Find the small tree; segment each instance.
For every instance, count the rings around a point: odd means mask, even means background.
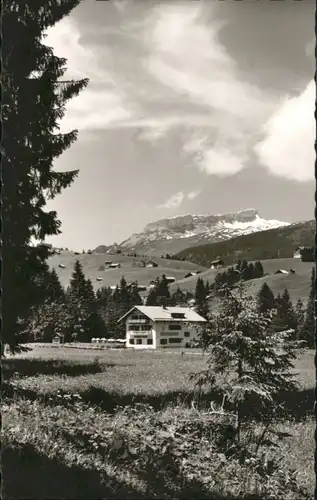
[[[217,393],[233,405],[237,421],[237,440],[240,440],[242,421],[242,408],[251,396],[254,403],[258,403],[264,408],[270,409],[276,396],[282,390],[293,390],[297,387],[293,374],[289,372],[293,365],[293,361],[296,357],[296,344],[290,341],[292,331],[286,331],[269,334],[268,330],[272,319],[272,314],[262,314],[258,312],[256,301],[245,294],[241,281],[237,288],[233,290],[228,288],[217,312],[211,313],[202,334],[205,346],[209,352],[206,370],[191,376],[198,386],[209,386]]]
[[[196,284],[195,297],[196,312],[205,318],[207,317],[209,309],[208,307],[207,294],[206,288],[203,279],[199,277]]]
[[[170,305],[170,299],[171,299],[168,280],[166,278],[165,274],[163,274],[161,280],[159,280],[156,290],[157,301],[158,305],[162,305],[166,306]]]
[[[305,319],[305,311],[303,303],[301,299],[299,298],[296,303],[294,310],[296,316],[297,330],[297,339],[300,339]]]
[[[273,329],[276,331],[282,331],[286,329],[293,329],[294,335],[297,329],[297,325],[296,316],[289,293],[286,288],[282,296],[279,295],[276,300],[276,308],[277,312],[272,323]]]
[[[157,296],[157,292],[155,287],[152,287],[149,292],[147,297],[146,304],[148,306],[156,306],[158,305]]]
[[[252,262],[250,263],[249,263],[247,267],[246,278],[248,280],[250,280],[256,277],[256,271],[254,266]]]
[[[105,332],[105,326],[100,315],[98,313],[98,303],[95,296],[93,286],[90,280],[85,278],[82,267],[78,259],[75,263],[72,277],[70,281],[70,286],[67,292],[67,301],[72,319],[73,327],[72,326],[74,340],[83,341],[90,341],[93,336],[104,336]]]
[[[139,293],[138,286],[138,284],[137,283],[133,283],[131,287],[130,294],[130,307],[137,305],[142,305],[143,303],[143,301]]]
[[[311,276],[311,287],[306,309],[305,317],[303,326],[300,334],[300,338],[306,341],[308,348],[314,348],[315,344],[315,331],[316,327],[315,310],[315,290],[316,284],[315,269],[313,266]]]
[[[254,278],[259,278],[264,276],[264,269],[262,263],[260,261],[256,261],[254,267]]]
[[[271,289],[265,281],[258,293],[257,300],[258,308],[259,312],[264,314],[271,310],[275,308],[275,300],[274,295]]]
[[[174,300],[175,305],[180,306],[185,306],[187,305],[186,294],[178,287],[176,291],[172,296],[173,302]]]

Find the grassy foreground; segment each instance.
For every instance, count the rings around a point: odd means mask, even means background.
[[[313,498],[314,473],[313,468],[314,433],[315,424],[312,418],[315,380],[313,353],[308,351],[301,353],[295,367],[301,388],[298,394],[288,395],[289,418],[277,422],[277,428],[291,434],[282,441],[279,448],[266,447],[267,460],[274,455],[280,459],[279,468],[265,478],[262,463],[240,462],[224,454],[225,445],[221,442],[223,418],[211,413],[207,395],[204,404],[198,409],[191,406],[194,388],[188,381],[189,373],[203,369],[206,357],[185,352],[183,359],[179,353],[104,351],[99,353],[83,350],[56,348],[39,348],[27,354],[6,359],[3,364],[4,383],[2,444],[3,448],[4,498],[213,498],[217,499],[244,498],[282,498],[286,499]],[[260,433],[263,427],[262,421],[254,421],[254,433]],[[291,486],[296,481],[301,489],[293,492]]]

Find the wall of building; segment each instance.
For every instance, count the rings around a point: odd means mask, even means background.
[[[139,349],[156,349],[156,337],[153,322],[144,316],[138,313],[134,313],[129,316],[126,321],[126,347],[130,348]],[[150,325],[150,329],[146,331],[141,331],[136,328],[142,325],[146,325],[146,324]],[[141,320],[132,320],[133,316],[139,316]],[[135,343],[131,344],[131,339],[133,339]],[[148,343],[148,340],[152,340],[151,344]]]
[[[153,322],[143,317],[143,323],[131,319],[135,314],[127,318],[126,323],[126,347],[135,349],[178,348],[184,348],[191,341],[197,339],[199,332],[199,324],[185,322],[172,320],[173,321],[159,321]],[[135,327],[143,324],[150,324],[150,329],[146,331],[138,331]],[[169,325],[178,325],[180,328],[176,330],[175,327]],[[131,344],[131,339],[133,339],[135,343]],[[148,340],[152,341],[152,343],[148,343]],[[179,342],[175,341],[179,338]]]
[[[155,322],[156,340],[156,347],[164,349],[165,348],[182,348],[186,347],[187,343],[197,338],[199,331],[197,327],[194,323],[178,322],[173,321],[169,322]],[[169,325],[179,325],[181,328],[178,330],[171,329]],[[172,341],[175,339],[180,339],[180,342]]]

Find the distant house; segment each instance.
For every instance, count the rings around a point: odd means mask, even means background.
[[[60,268],[64,269],[65,267],[65,265],[63,264],[59,264],[59,268]]]
[[[128,284],[127,283],[127,288],[131,289],[132,287],[136,287],[137,291],[139,292],[143,292],[147,290],[147,286],[145,285],[138,284],[137,282],[132,282]]]
[[[112,261],[105,261],[105,265],[108,266],[110,266],[112,263]]]
[[[297,247],[293,255],[293,258],[299,258],[299,259],[301,258],[301,254],[304,247]]]
[[[133,261],[132,266],[135,267],[145,267],[145,262],[141,261]]]
[[[146,265],[147,268],[154,268],[158,267],[158,264],[153,261],[149,261]]]
[[[74,252],[75,255],[80,255],[80,252]]]
[[[184,278],[188,278],[194,276],[198,274],[197,272],[188,272],[184,277]]]
[[[168,283],[174,283],[176,280],[176,278],[171,276],[164,278],[166,279]]]
[[[273,274],[289,274],[288,271],[287,271],[283,269],[279,269]]]
[[[219,258],[220,259],[217,259],[211,262],[210,268],[212,269],[216,269],[223,266],[224,265],[224,261],[223,260]]]
[[[97,277],[96,279],[97,281],[101,281],[104,279],[100,277]]]
[[[109,265],[109,269],[116,269],[121,267],[121,264],[119,263],[112,263]]]
[[[314,247],[303,247],[301,250],[301,261],[304,262],[314,262],[315,260],[315,251]]]
[[[295,274],[295,270],[294,269],[290,269],[290,273],[293,274]]]
[[[293,258],[300,258],[302,262],[314,262],[315,260],[314,251],[314,247],[297,247],[293,255]]]
[[[170,348],[174,347],[179,348],[186,347],[189,341],[197,338],[199,333],[199,328],[207,321],[190,308],[180,307],[140,306],[136,306],[120,318],[118,322],[126,321],[126,347],[137,349],[145,349]]]
[[[116,290],[118,286],[116,285],[111,285],[109,288],[113,291],[115,291]]]
[[[55,333],[52,338],[52,343],[54,344],[58,344],[63,343],[64,338],[63,334]]]

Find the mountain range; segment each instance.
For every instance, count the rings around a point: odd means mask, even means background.
[[[277,220],[267,220],[261,217],[256,209],[251,208],[231,213],[216,215],[194,215],[190,214],[167,218],[152,222],[146,225],[142,232],[133,234],[129,238],[118,244],[107,246],[101,245],[94,249],[94,253],[116,253],[119,249],[122,252],[133,252],[144,255],[159,256],[167,254],[175,254],[187,248],[209,243],[215,243],[230,239],[235,237],[275,228],[288,226],[290,223]]]

